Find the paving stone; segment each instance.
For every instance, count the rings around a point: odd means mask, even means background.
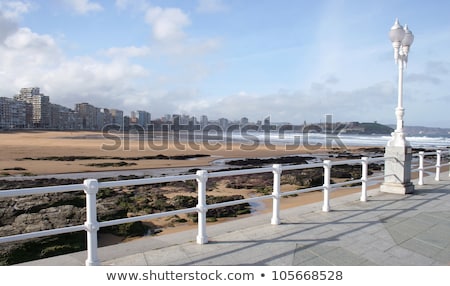
[[[370,246],[384,252],[388,251],[388,250],[394,246],[394,242],[392,241],[380,240],[378,240],[370,244]]]
[[[412,236],[409,235],[402,232],[400,232],[396,230],[392,229],[388,229],[388,231],[392,237],[395,242],[395,243],[399,245],[407,240],[411,239]]]
[[[145,254],[141,253],[140,253],[132,255],[128,256],[127,256],[112,260],[102,264],[103,265],[113,266],[117,265],[142,266],[148,266],[147,261],[145,258]]]
[[[436,247],[441,249],[449,247],[450,243],[450,226],[442,225],[439,224],[432,227],[426,231],[419,234],[415,237],[417,239],[424,242],[432,245]]]
[[[450,266],[450,249],[447,248],[438,253],[435,257],[435,258],[439,263],[439,265],[443,265]]]
[[[400,246],[410,250],[417,253],[421,254],[427,257],[432,257],[439,253],[442,249],[427,243],[415,238],[412,238],[400,244]]]
[[[424,231],[431,226],[425,222],[421,222],[417,220],[409,219],[411,220],[406,220],[389,227],[388,228],[389,231],[393,230],[404,234],[410,237],[413,237],[418,234]]]
[[[295,250],[294,253],[293,258],[292,265],[305,265],[302,263],[305,263],[307,261],[318,257],[318,255],[316,253],[309,251],[307,246],[301,245],[297,245]]]
[[[418,220],[425,221],[430,223],[434,225],[434,224],[445,223],[449,221],[444,218],[441,217],[441,213],[443,212],[425,212],[418,215],[415,218]]]
[[[356,266],[360,265],[366,261],[367,260],[363,257],[357,255],[352,252],[342,248],[338,247],[333,250],[325,253],[324,254],[320,256],[328,261],[330,261],[333,265],[344,266]]]
[[[299,266],[335,266],[335,265],[328,261],[320,257],[316,257],[304,262],[295,265]]]

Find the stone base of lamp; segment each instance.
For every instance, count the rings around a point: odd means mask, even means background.
[[[390,144],[385,148],[385,157],[389,159],[385,159],[385,175],[384,182],[380,187],[380,191],[382,192],[398,194],[409,194],[414,192],[414,186],[411,182],[411,171],[412,149],[410,145],[405,141],[406,144],[402,144],[399,146],[394,146]]]
[[[380,187],[380,191],[383,192],[387,193],[400,194],[404,194],[402,195],[408,194],[412,194],[414,191],[414,185],[410,182],[405,184],[395,183],[388,183],[384,182]]]

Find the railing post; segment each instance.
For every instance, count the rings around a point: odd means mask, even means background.
[[[423,185],[424,183],[423,179],[424,175],[424,151],[420,151],[419,154],[419,166],[418,171],[419,169],[419,174],[418,185]]]
[[[272,213],[271,224],[276,225],[280,224],[280,219],[279,215],[280,211],[280,199],[281,197],[280,193],[281,178],[282,168],[281,164],[274,164],[273,167],[273,172],[274,176],[273,181],[273,190],[272,194],[273,198],[273,211]]]
[[[439,181],[440,179],[440,175],[441,159],[441,150],[437,150],[436,153],[436,168],[435,181]]]
[[[323,187],[324,199],[322,209],[323,212],[327,212],[330,211],[329,198],[329,194],[331,190],[330,182],[331,176],[331,161],[329,160],[325,160],[323,161],[324,175],[324,182]]]
[[[200,170],[196,172],[197,177],[198,189],[198,202],[197,206],[198,212],[198,232],[196,240],[198,244],[204,244],[208,242],[208,238],[206,232],[206,216],[207,212],[206,195],[206,185],[208,178],[208,174],[206,170]]]
[[[100,264],[97,253],[98,244],[97,239],[97,232],[99,228],[99,224],[97,220],[97,216],[96,195],[98,192],[98,181],[95,179],[87,179],[83,181],[84,187],[84,191],[86,195],[86,222],[84,223],[87,234],[87,258],[85,262],[85,266],[95,266]]]
[[[361,194],[360,201],[365,202],[367,201],[367,187],[368,169],[368,162],[369,158],[367,157],[362,157],[361,160],[362,169],[361,184]]]

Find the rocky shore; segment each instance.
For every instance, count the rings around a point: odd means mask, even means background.
[[[4,236],[82,224],[85,220],[85,196],[83,192],[35,195],[2,199],[0,203],[0,233]],[[162,184],[101,189],[97,196],[98,208],[98,220],[102,221],[192,207],[197,204],[196,181],[187,181]],[[82,250],[86,248],[85,232],[82,232],[0,245],[0,265],[8,265]],[[258,174],[208,179],[207,188],[207,204],[240,199],[247,197],[270,194],[272,190],[273,174]],[[119,241],[146,235],[154,235],[168,228],[190,223],[195,223],[197,219],[196,214],[168,217],[163,220],[139,222],[100,229],[99,238],[113,235]],[[323,170],[316,168],[283,172],[281,185],[295,189],[323,185]],[[317,158],[314,156],[287,156],[273,158],[229,160],[227,169],[260,167],[269,164],[277,163],[288,164],[305,164]],[[80,184],[78,179],[42,179],[15,181],[0,180],[0,190],[72,184]],[[239,205],[209,210],[207,214],[208,221],[216,221],[226,217],[232,217],[252,213],[252,208],[248,203]],[[339,165],[332,168],[332,180],[343,181],[361,177],[361,167],[357,165]],[[363,149],[356,154],[343,151],[330,151],[326,156],[335,159],[360,158],[362,154],[375,155],[384,150],[378,149]],[[134,176],[120,177],[101,179],[107,181],[113,180],[136,179],[140,177]],[[382,166],[372,163],[369,167],[370,172],[380,171]],[[187,172],[195,172],[194,168]]]

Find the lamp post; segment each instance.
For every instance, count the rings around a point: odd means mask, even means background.
[[[396,128],[392,134],[392,137],[387,144],[385,151],[385,157],[387,157],[385,164],[385,177],[384,182],[379,189],[384,192],[405,194],[414,192],[414,185],[410,182],[411,174],[411,169],[412,149],[405,137],[404,128],[403,87],[403,73],[408,61],[408,54],[414,39],[413,33],[409,30],[407,25],[401,26],[397,18],[394,24],[390,30],[389,35],[394,51],[394,58],[395,62],[398,66],[398,97],[397,106],[395,110],[396,120]]]
[[[413,43],[414,37],[412,33],[408,28],[406,24],[403,28],[400,24],[397,18],[389,33],[389,36],[393,46],[394,50],[394,56],[395,62],[398,66],[398,100],[397,107],[395,111],[397,122],[395,131],[392,135],[393,137],[388,144],[396,146],[402,146],[409,145],[405,138],[403,126],[404,109],[403,106],[403,72],[406,67],[408,60],[408,55],[411,44]]]

